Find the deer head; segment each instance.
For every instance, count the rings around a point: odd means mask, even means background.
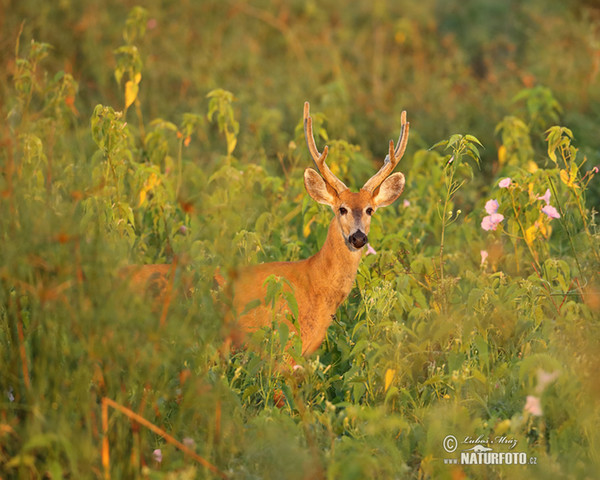
[[[314,139],[308,101],[304,106],[304,125],[305,135],[310,153],[314,163],[321,175],[311,168],[307,168],[304,173],[304,181],[306,190],[313,199],[319,203],[329,205],[334,211],[340,232],[343,237],[348,248],[352,251],[358,250],[367,244],[371,218],[378,208],[387,206],[394,202],[402,193],[405,183],[404,175],[399,172],[391,174],[402,157],[406,148],[409,131],[409,124],[406,120],[406,111],[401,112],[401,133],[395,148],[393,140],[389,141],[389,151],[380,170],[367,181],[358,193],[350,192],[347,186],[333,174],[325,162],[328,152],[328,146],[324,147],[323,152],[319,153]]]

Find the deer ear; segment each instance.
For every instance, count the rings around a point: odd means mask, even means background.
[[[323,204],[333,207],[336,199],[336,195],[332,188],[328,186],[321,176],[312,168],[307,168],[304,173],[304,181],[305,187],[309,195],[317,202]]]
[[[384,207],[389,205],[395,201],[400,196],[403,191],[405,183],[405,179],[403,173],[398,172],[388,176],[375,191],[373,195],[373,202],[376,207]]]

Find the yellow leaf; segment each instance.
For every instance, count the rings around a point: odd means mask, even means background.
[[[502,435],[508,431],[511,425],[511,419],[507,419],[497,424],[495,428],[495,433],[498,435]]]
[[[130,80],[126,82],[125,87],[125,107],[126,109],[133,104],[134,101],[136,100],[139,89],[139,85]]]
[[[419,468],[418,474],[418,478],[430,478],[433,474],[434,469],[433,464],[434,462],[438,462],[437,457],[434,461],[434,456],[430,454],[421,459],[421,462]]]
[[[153,172],[146,180],[140,192],[140,198],[138,206],[141,206],[145,201],[147,196],[147,192],[148,192],[161,183],[161,179]]]
[[[134,78],[134,81],[137,86],[140,82],[142,77],[141,73],[137,73]]]
[[[570,188],[580,188],[576,183],[577,175],[577,167],[573,164],[570,169],[570,173],[563,169],[560,170],[560,177],[563,182]]]
[[[534,173],[538,170],[538,166],[537,165],[534,161],[530,160],[529,160],[526,167],[528,172],[530,173]]]
[[[534,193],[534,184],[533,182],[529,182],[528,185],[528,194],[530,198],[535,198],[536,196]]]
[[[314,218],[313,216],[304,227],[303,229],[303,233],[304,237],[308,237],[310,234],[310,227],[313,222],[314,222]]]
[[[237,137],[236,139],[235,133],[226,130],[225,135],[226,133],[227,147],[228,155],[231,155],[236,146],[237,142]]]
[[[145,182],[149,190],[160,184],[161,182],[160,178],[153,172],[147,180],[146,182]]]
[[[537,230],[537,226],[535,224],[525,230],[525,240],[527,244],[531,245],[535,239],[536,237]]]
[[[562,169],[560,171],[560,177],[564,184],[569,185],[569,175],[566,170]]]
[[[504,164],[506,161],[506,147],[503,145],[501,145],[498,150],[498,159],[500,166],[504,165]]]
[[[387,392],[395,376],[396,372],[396,370],[392,369],[387,369],[385,373],[385,384],[384,391]]]
[[[538,223],[539,230],[542,235],[547,239],[549,238],[552,232],[552,228],[549,224],[546,218],[544,221]]]

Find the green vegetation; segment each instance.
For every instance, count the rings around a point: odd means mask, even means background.
[[[144,9],[124,2],[20,1],[1,7],[0,114],[0,478],[140,478],[331,479],[596,478],[600,467],[600,279],[600,238],[594,209],[600,202],[600,27],[600,10],[591,2],[404,1],[306,2],[253,1],[144,2]],[[374,215],[369,240],[376,253],[363,258],[356,284],[315,357],[297,360],[304,369],[288,375],[278,368],[290,333],[285,325],[255,334],[261,351],[219,352],[228,330],[223,321],[227,300],[212,282],[217,267],[224,274],[243,264],[304,258],[316,252],[324,240],[332,212],[307,198],[301,172],[311,164],[304,140],[301,121],[304,100],[310,100],[318,146],[330,145],[329,165],[344,182],[356,189],[379,167],[405,108],[412,127],[408,150],[399,167],[408,181],[401,200]],[[191,294],[151,300],[131,293],[118,270],[126,265],[177,261],[176,286],[192,284]],[[493,439],[493,452],[524,452],[528,465],[460,465],[460,452],[475,446],[468,439]],[[276,278],[271,281],[268,301],[285,294]],[[444,450],[450,434],[460,442],[455,452]],[[499,440],[517,442],[512,450]]]

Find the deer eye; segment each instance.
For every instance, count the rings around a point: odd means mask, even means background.
[[[340,207],[339,209],[339,213],[342,215],[346,215],[348,211],[347,210],[345,207]]]
[[[369,207],[366,210],[366,212],[370,217],[374,212],[373,208]]]

